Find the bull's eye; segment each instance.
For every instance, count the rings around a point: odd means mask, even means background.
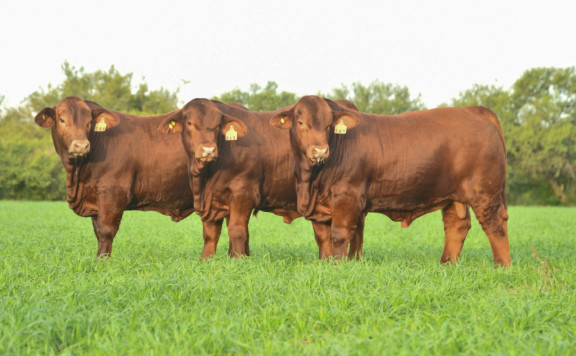
[[[65,122],[64,118],[60,117],[59,120],[62,124],[63,123]]]
[[[187,121],[187,125],[190,126],[193,124],[189,121]]]
[[[299,119],[298,124],[302,126],[303,124],[304,123],[300,120]]]

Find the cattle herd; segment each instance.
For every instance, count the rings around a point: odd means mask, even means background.
[[[470,207],[490,241],[495,264],[502,266],[510,265],[505,185],[506,169],[506,147],[499,121],[493,112],[483,107],[442,108],[392,115],[378,115],[360,112],[352,102],[345,100],[334,101],[316,96],[304,96],[291,106],[272,111],[254,112],[236,103],[224,103],[207,99],[194,99],[178,110],[158,116],[136,116],[111,110],[92,102],[73,97],[64,98],[54,107],[43,108],[34,118],[37,125],[51,129],[54,146],[66,170],[67,202],[78,216],[91,217],[98,244],[97,256],[108,256],[125,210],[154,210],[179,221],[196,212],[202,219],[204,244],[202,259],[215,254],[224,219],[230,236],[229,257],[250,255],[248,223],[251,215],[261,210],[282,216],[286,224],[301,216],[311,221],[320,258],[361,258],[363,254],[363,234],[365,217],[368,212],[379,212],[407,227],[419,216],[441,209],[446,239],[440,262],[456,263],[471,225]]]

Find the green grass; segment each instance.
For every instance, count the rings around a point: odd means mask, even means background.
[[[95,258],[97,246],[89,219],[77,217],[63,202],[0,202],[0,355],[59,354],[69,355],[212,354],[414,355],[429,354],[503,355],[576,355],[576,208],[510,208],[509,232],[511,241],[513,266],[507,269],[495,268],[487,239],[475,219],[460,260],[454,267],[438,264],[444,242],[440,213],[425,215],[406,230],[381,215],[369,214],[365,234],[365,259],[337,264],[319,261],[310,223],[300,218],[291,225],[283,224],[281,218],[264,212],[250,222],[252,257],[241,260],[227,259],[228,238],[224,231],[216,258],[200,263],[202,244],[201,225],[197,215],[175,224],[167,217],[151,212],[127,212],[113,246],[113,257],[102,261]],[[534,247],[549,269],[532,256]]]

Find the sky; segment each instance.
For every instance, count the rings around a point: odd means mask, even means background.
[[[55,0],[49,1],[5,0],[0,11],[0,90],[5,106],[15,106],[33,92],[62,82],[65,78],[61,68],[65,61],[88,72],[107,70],[113,65],[122,74],[133,73],[133,84],[147,83],[151,91],[162,87],[172,91],[179,90],[180,105],[198,97],[212,97],[234,89],[248,90],[252,82],[263,86],[269,81],[275,81],[280,89],[302,95],[315,94],[355,82],[367,85],[375,80],[407,86],[413,98],[419,95],[428,108],[447,102],[475,84],[499,85],[507,89],[528,69],[539,67],[570,67],[576,65],[576,1],[490,0],[475,1],[459,0],[345,1],[283,0],[189,1]]]

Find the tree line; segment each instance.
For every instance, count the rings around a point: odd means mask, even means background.
[[[508,166],[507,187],[509,204],[526,205],[576,205],[576,73],[574,67],[563,68],[534,68],[526,71],[510,88],[494,85],[476,84],[440,106],[457,106],[482,105],[491,108],[499,117],[506,140],[508,152]],[[113,65],[110,69],[91,72],[64,63],[62,67],[65,77],[64,81],[56,86],[50,85],[32,93],[17,107],[4,107],[0,94],[0,199],[59,200],[66,198],[64,170],[54,150],[49,132],[34,124],[33,119],[36,113],[46,106],[53,106],[65,96],[75,96],[96,102],[107,108],[137,115],[149,115],[165,113],[179,108],[178,93],[164,89],[150,90],[146,84],[133,85],[133,73],[121,74]],[[357,82],[335,88],[328,92],[316,94],[333,99],[345,98],[354,102],[362,112],[381,114],[396,114],[401,112],[426,109],[420,96],[412,96],[407,86],[376,81],[368,84]],[[237,88],[212,98],[224,102],[237,102],[254,111],[273,110],[294,104],[300,96],[295,93],[278,90],[278,84],[270,80],[264,86],[254,83],[245,91]]]

